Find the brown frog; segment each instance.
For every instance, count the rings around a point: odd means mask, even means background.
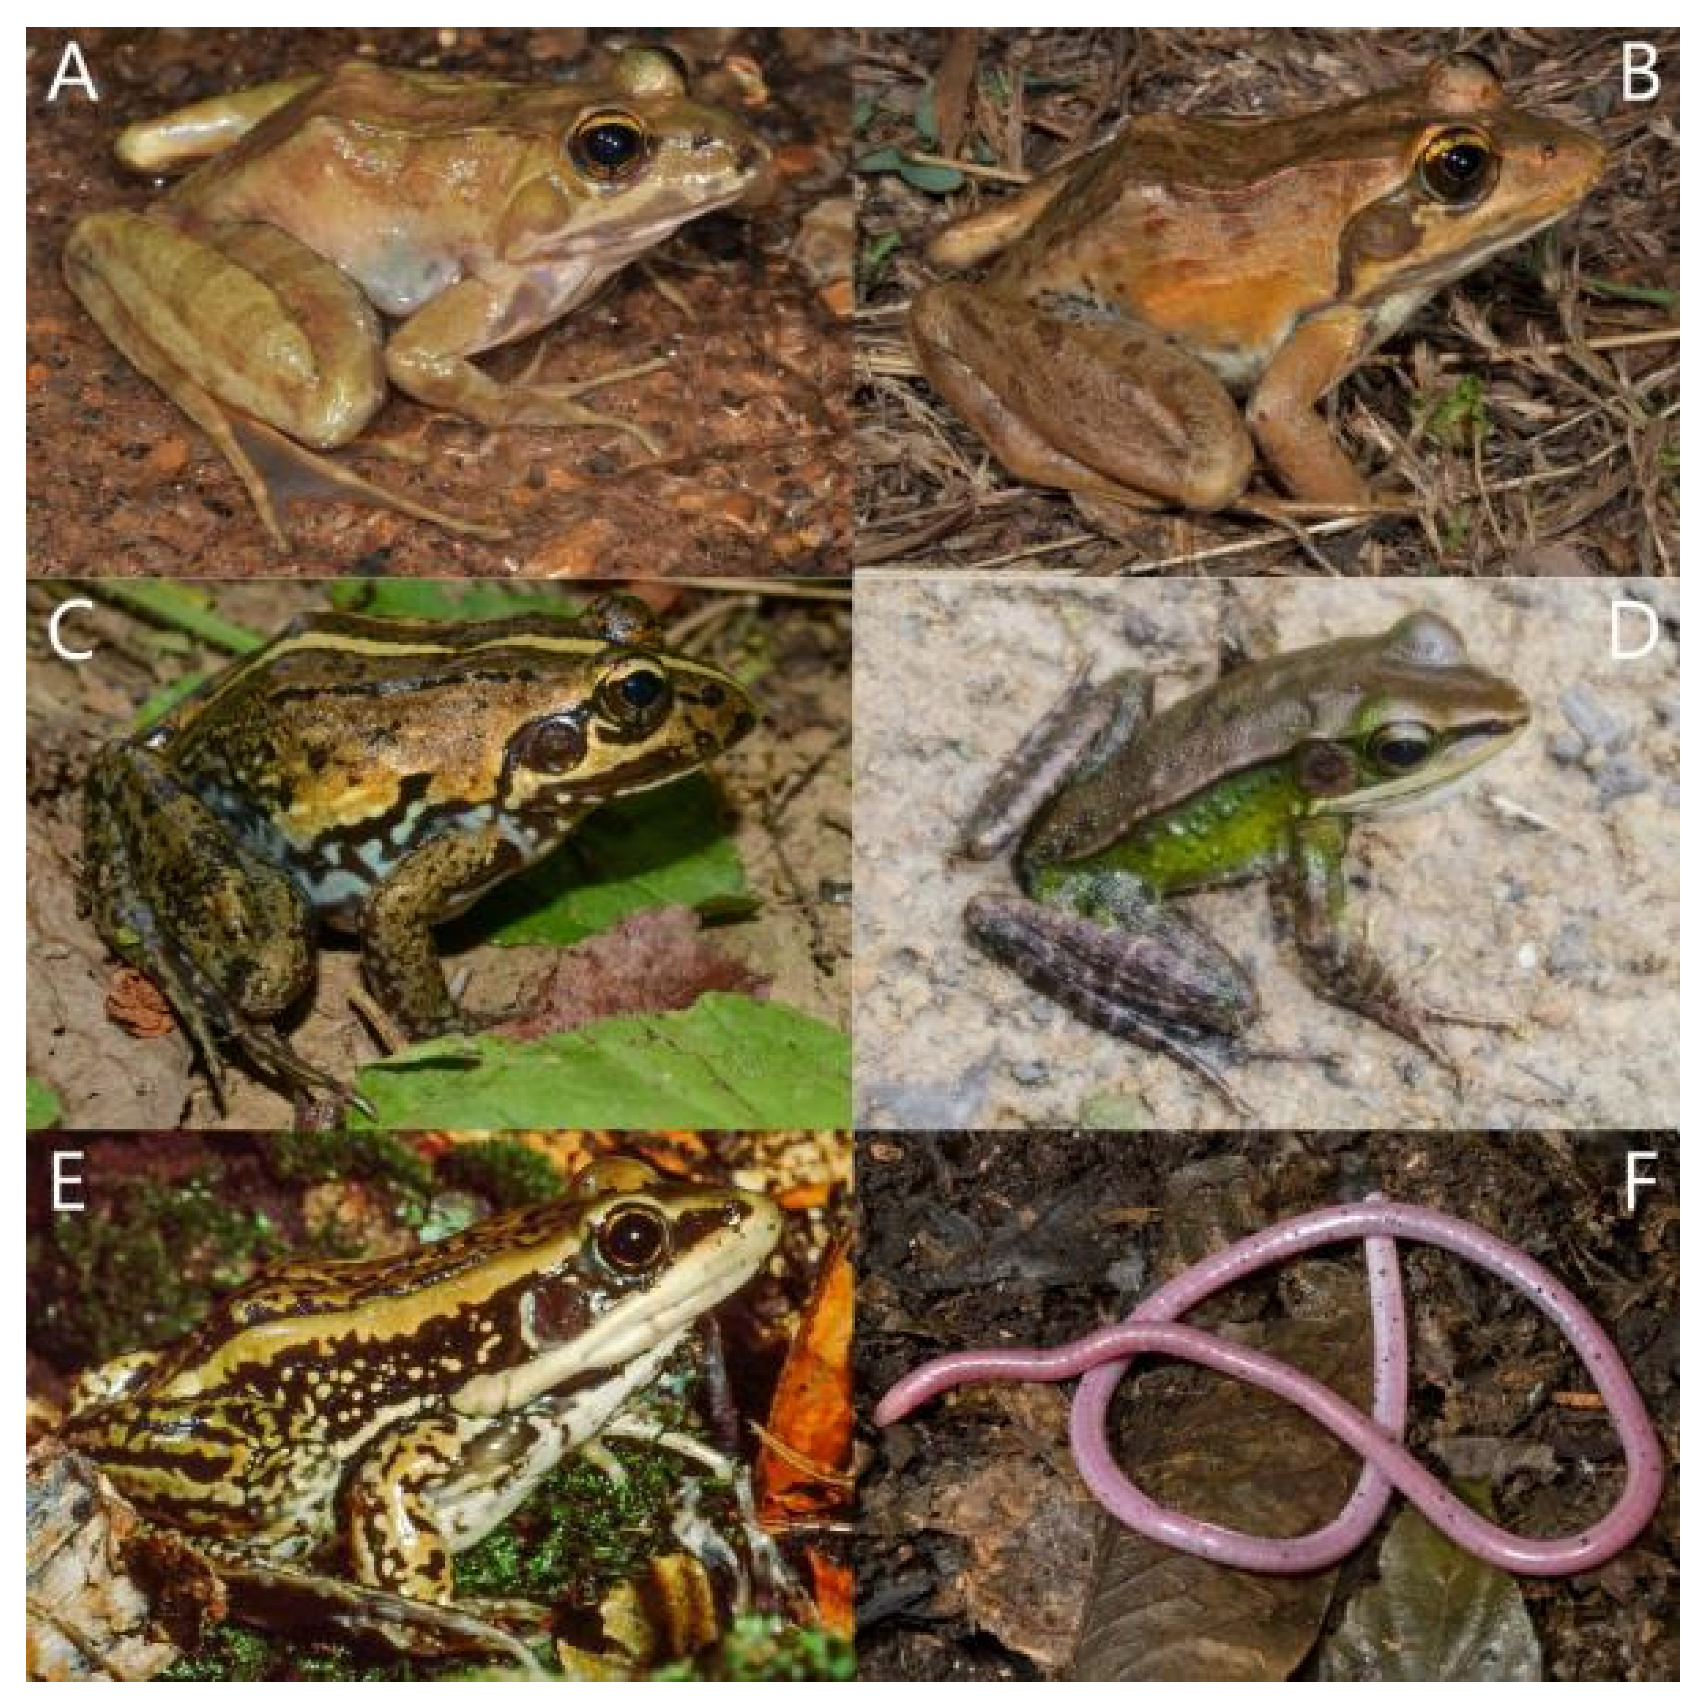
[[[1251,119],[1134,116],[1097,148],[1055,167],[1016,196],[949,225],[930,244],[929,259],[952,270],[990,263],[980,282],[933,284],[914,297],[909,328],[921,370],[1018,479],[1071,492],[1095,515],[1171,506],[1214,512],[1238,503],[1258,461],[1293,498],[1328,507],[1366,505],[1371,489],[1313,405],[1437,290],[1563,216],[1587,194],[1604,166],[1604,150],[1590,135],[1511,105],[1495,72],[1477,56],[1459,52],[1437,60],[1417,79],[1379,94],[1297,117]]]
[[[459,531],[502,537],[505,531],[415,505],[312,453],[349,444],[378,412],[390,384],[429,406],[485,426],[604,426],[630,433],[653,455],[660,449],[639,426],[593,412],[579,399],[590,389],[657,368],[656,360],[575,383],[495,380],[470,358],[533,333],[587,302],[615,272],[696,216],[764,193],[769,152],[734,115],[690,99],[680,63],[665,50],[637,47],[624,50],[607,75],[580,82],[531,85],[400,70],[352,59],[331,71],[222,96],[123,132],[118,156],[137,170],[164,171],[204,162],[149,208],[91,213],[75,226],[63,257],[68,284],[114,344],[211,437],[242,479],[274,543],[287,545],[278,500],[302,489],[389,506]]]

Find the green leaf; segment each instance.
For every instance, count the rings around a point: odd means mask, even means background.
[[[937,151],[940,137],[935,104],[936,96],[934,79],[927,79],[921,87],[915,102],[913,117],[914,128],[929,153]]]
[[[372,1111],[355,1122],[385,1128],[515,1129],[575,1126],[841,1129],[851,1124],[851,1048],[848,1036],[829,1024],[783,1005],[725,993],[707,993],[684,1011],[608,1018],[558,1036],[524,1043],[490,1034],[471,1039],[435,1040],[363,1069],[357,1083]]]
[[[573,617],[587,601],[569,598],[553,591],[520,592],[508,585],[398,578],[383,580],[346,579],[332,583],[329,589],[329,601],[336,609],[368,616],[468,622],[541,613]]]
[[[59,1096],[52,1088],[32,1077],[26,1077],[26,1126],[28,1131],[56,1127],[62,1119],[63,1107]]]
[[[1332,1681],[1530,1681],[1542,1678],[1540,1646],[1517,1583],[1511,1575],[1464,1552],[1408,1505],[1394,1522],[1380,1549],[1379,1581],[1354,1595],[1339,1628],[1322,1646],[1322,1675]],[[1486,1497],[1472,1502],[1486,1507]]]
[[[747,917],[757,906],[735,844],[721,829],[720,802],[710,781],[697,773],[670,785],[615,801],[597,811],[559,852],[500,887],[469,916],[466,927],[472,938],[507,945],[571,945],[604,930],[637,911],[674,905],[690,907],[708,922]]]
[[[861,255],[860,269],[867,291],[875,288],[887,270],[891,258],[901,241],[900,233],[889,231],[877,235],[868,242]]]
[[[964,174],[955,168],[915,161],[895,147],[886,147],[861,156],[855,163],[856,171],[868,173],[893,172],[914,187],[928,194],[943,195],[960,188],[964,182]]]

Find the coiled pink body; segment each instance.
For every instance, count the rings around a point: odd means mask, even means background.
[[[1116,1518],[1152,1540],[1218,1563],[1261,1572],[1309,1572],[1333,1564],[1361,1545],[1379,1521],[1395,1486],[1462,1549],[1512,1572],[1558,1577],[1592,1568],[1629,1546],[1655,1512],[1666,1473],[1662,1450],[1636,1387],[1611,1340],[1569,1290],[1526,1254],[1473,1224],[1431,1209],[1373,1199],[1296,1216],[1211,1255],[1161,1286],[1122,1323],[1054,1349],[991,1350],[950,1354],[928,1362],[893,1386],[875,1408],[875,1422],[888,1426],[950,1386],[992,1380],[1055,1381],[1083,1375],[1072,1409],[1070,1433],[1075,1459],[1090,1491]],[[1509,1282],[1558,1327],[1583,1361],[1604,1401],[1626,1456],[1626,1483],[1612,1510],[1585,1531],[1563,1538],[1529,1539],[1499,1527],[1461,1502],[1402,1444],[1409,1376],[1403,1285],[1395,1240],[1401,1238],[1441,1247]],[[1337,1519],[1312,1533],[1294,1538],[1264,1538],[1191,1517],[1151,1501],[1124,1475],[1108,1447],[1106,1418],[1111,1398],[1135,1355],[1162,1353],[1248,1381],[1301,1408],[1365,1460],[1358,1484]],[[1316,1247],[1346,1240],[1365,1241],[1374,1324],[1373,1404],[1369,1416],[1289,1364],[1175,1320],[1235,1280]]]

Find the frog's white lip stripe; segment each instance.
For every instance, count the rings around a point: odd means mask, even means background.
[[[1436,807],[1466,785],[1473,774],[1517,739],[1527,725],[1521,722],[1502,732],[1490,734],[1480,741],[1467,741],[1456,761],[1443,767],[1427,768],[1416,776],[1392,778],[1347,795],[1325,800],[1312,809],[1312,815],[1344,815],[1397,816],[1415,807]]]
[[[737,1225],[708,1234],[652,1284],[612,1304],[588,1329],[569,1342],[519,1368],[482,1374],[465,1383],[452,1397],[453,1408],[466,1415],[489,1416],[507,1413],[578,1377],[627,1365],[717,1305],[757,1272],[775,1246],[781,1229],[781,1214],[767,1199],[747,1198],[747,1213]]]

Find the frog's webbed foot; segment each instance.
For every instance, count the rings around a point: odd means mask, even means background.
[[[1155,913],[1155,934],[1140,936],[1005,894],[985,893],[969,899],[963,918],[975,944],[1091,1026],[1165,1054],[1209,1084],[1243,1118],[1254,1114],[1201,1047],[1212,1035],[1235,1038],[1255,1010],[1255,999],[1240,969],[1224,955],[1209,961],[1202,954],[1207,941],[1182,919],[1161,908]],[[1214,972],[1223,975],[1220,989],[1207,983]]]
[[[601,427],[624,433],[635,440],[653,459],[664,455],[662,445],[650,432],[633,422],[590,409],[576,400],[589,392],[659,371],[670,366],[669,358],[656,358],[578,381],[539,381],[526,378],[502,387],[503,420],[485,422],[489,426]]]
[[[465,1606],[429,1602],[396,1592],[327,1575],[228,1556],[212,1549],[219,1577],[232,1594],[233,1611],[239,1619],[267,1630],[341,1631],[354,1638],[380,1642],[397,1652],[418,1657],[497,1653],[533,1678],[545,1677],[544,1669],[527,1645],[498,1622],[526,1624],[508,1604],[491,1608],[480,1602]]]
[[[281,506],[293,500],[340,501],[393,510],[460,535],[496,541],[510,538],[510,529],[423,505],[366,479],[331,458],[309,450],[263,423],[235,414],[228,417],[209,399],[220,415],[223,433],[213,432],[199,415],[195,417],[220,447],[241,478],[270,535],[281,549],[289,549],[289,541],[279,514]]]
[[[1080,490],[1069,493],[1076,511],[1092,532],[1118,542],[1129,542],[1138,537],[1145,526],[1163,506],[1138,494],[1123,495],[1120,499],[1098,492]]]
[[[1429,1020],[1444,1017],[1408,996],[1395,975],[1364,941],[1336,928],[1322,933],[1300,930],[1297,939],[1307,972],[1316,988],[1326,999],[1361,1015],[1415,1046],[1455,1079],[1456,1087],[1462,1090],[1464,1070],[1429,1027]]]

